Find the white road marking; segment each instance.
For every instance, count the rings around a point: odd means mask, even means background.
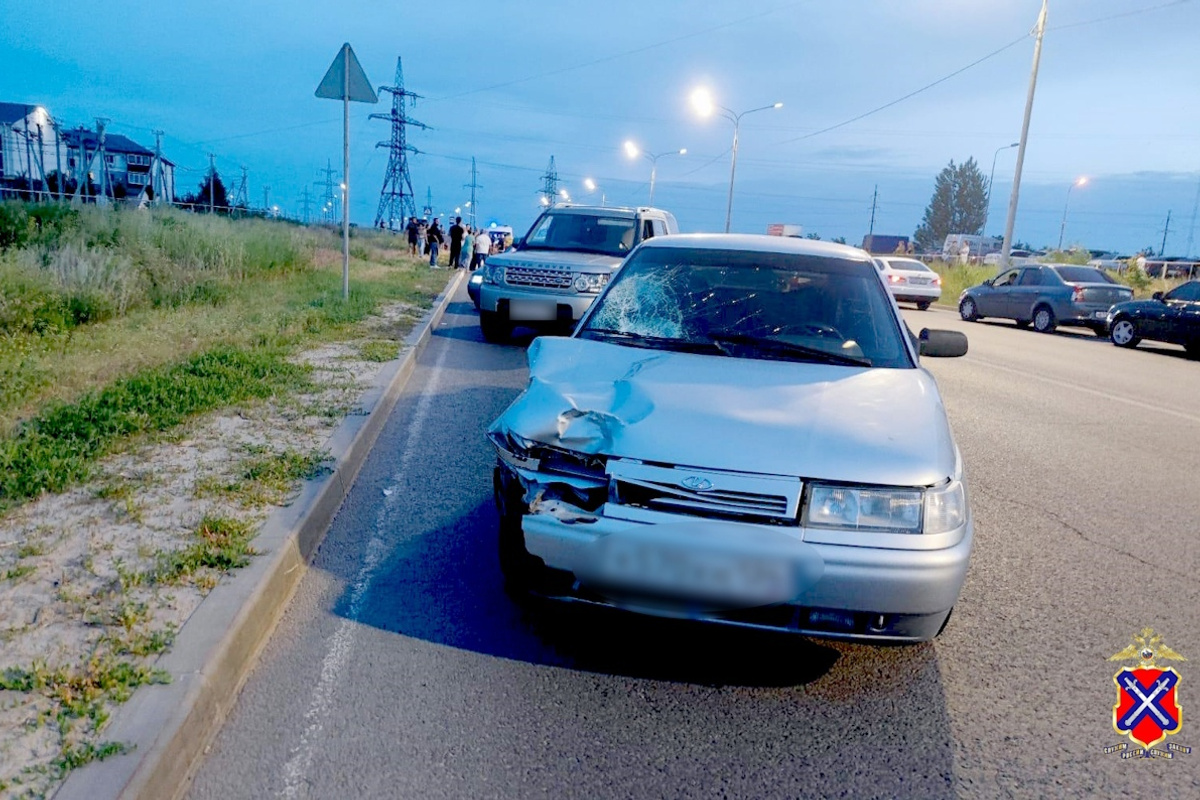
[[[293,749],[283,771],[284,787],[278,796],[297,798],[307,785],[318,739],[332,708],[333,695],[340,681],[340,677],[353,652],[355,635],[367,593],[379,564],[387,550],[381,531],[389,519],[394,519],[395,506],[405,495],[394,491],[421,446],[424,426],[431,409],[449,347],[443,346],[434,363],[410,420],[405,445],[395,470],[390,477],[391,490],[384,490],[385,498],[379,509],[362,564],[353,582],[346,613],[330,641],[321,668],[319,680],[312,693],[310,704],[304,718],[306,726],[298,746]]]

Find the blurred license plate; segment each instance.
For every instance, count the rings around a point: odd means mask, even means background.
[[[757,604],[784,602],[794,597],[797,591],[795,573],[786,559],[739,555],[718,549],[705,549],[613,537],[603,543],[600,562],[601,577],[608,582],[627,587],[698,599]]]
[[[510,319],[517,320],[540,321],[548,321],[557,319],[557,303],[541,301],[513,300],[510,302],[509,313]]]
[[[926,278],[910,277],[908,280],[909,283],[915,285],[927,285],[930,281],[930,279]]]

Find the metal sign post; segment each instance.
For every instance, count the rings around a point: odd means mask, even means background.
[[[343,259],[342,299],[349,299],[349,211],[350,189],[349,120],[349,105],[351,101],[373,103],[378,102],[378,98],[349,43],[345,43],[314,93],[317,98],[343,100],[344,123],[342,203]]]

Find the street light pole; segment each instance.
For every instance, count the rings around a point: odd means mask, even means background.
[[[1063,246],[1069,201],[1073,188],[1084,185],[1087,181],[1086,177],[1081,177],[1075,181],[1069,186],[1066,197],[1060,228],[1060,236],[1057,249],[1061,251]]]
[[[684,155],[688,152],[686,148],[654,154],[642,151],[631,141],[625,141],[624,146],[626,154],[631,158],[635,158],[640,155],[650,161],[652,165],[652,170],[650,178],[649,197],[649,204],[653,206],[653,198],[656,181],[657,161],[659,158],[670,155]]]
[[[1001,151],[1021,146],[1019,142],[998,148],[995,153],[988,184],[984,223],[983,228],[982,235],[987,236],[987,223],[990,216],[990,206],[993,180],[998,156]]]
[[[707,90],[702,88],[692,92],[691,100],[694,107],[703,116],[710,116],[714,110],[719,110],[722,116],[734,123],[734,133],[732,147],[731,172],[730,183],[728,195],[725,232],[730,233],[734,184],[739,143],[740,123],[741,118],[752,113],[781,108],[784,104],[780,102],[765,106],[751,109],[738,113],[728,108],[716,104]]]
[[[1015,220],[1018,205],[1020,185],[1036,86],[1040,58],[1048,11],[1048,0],[1043,0],[1036,27],[1036,37],[1032,67],[1015,170],[1012,190],[1009,205],[1001,256],[1001,269],[1006,269],[1009,264]]]

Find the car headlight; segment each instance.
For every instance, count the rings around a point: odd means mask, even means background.
[[[966,522],[967,508],[964,488],[961,481],[951,480],[947,484],[926,490],[924,501],[924,533],[929,534],[945,533],[960,527]]]
[[[815,484],[810,487],[805,524],[812,527],[873,532],[888,532],[910,534],[921,534],[923,491],[919,489],[864,488],[822,484]]]
[[[575,276],[574,287],[577,292],[584,293],[598,293],[604,286],[607,282],[608,278],[607,274],[582,273]]]
[[[810,486],[804,521],[805,526],[831,529],[910,534],[940,534],[955,530],[965,524],[967,513],[965,491],[961,481],[952,480],[943,485],[928,489],[905,489],[852,487],[827,484],[814,484]]]
[[[504,271],[503,265],[497,264],[496,265],[485,263],[481,268],[483,281],[489,284],[496,285],[501,284]]]

